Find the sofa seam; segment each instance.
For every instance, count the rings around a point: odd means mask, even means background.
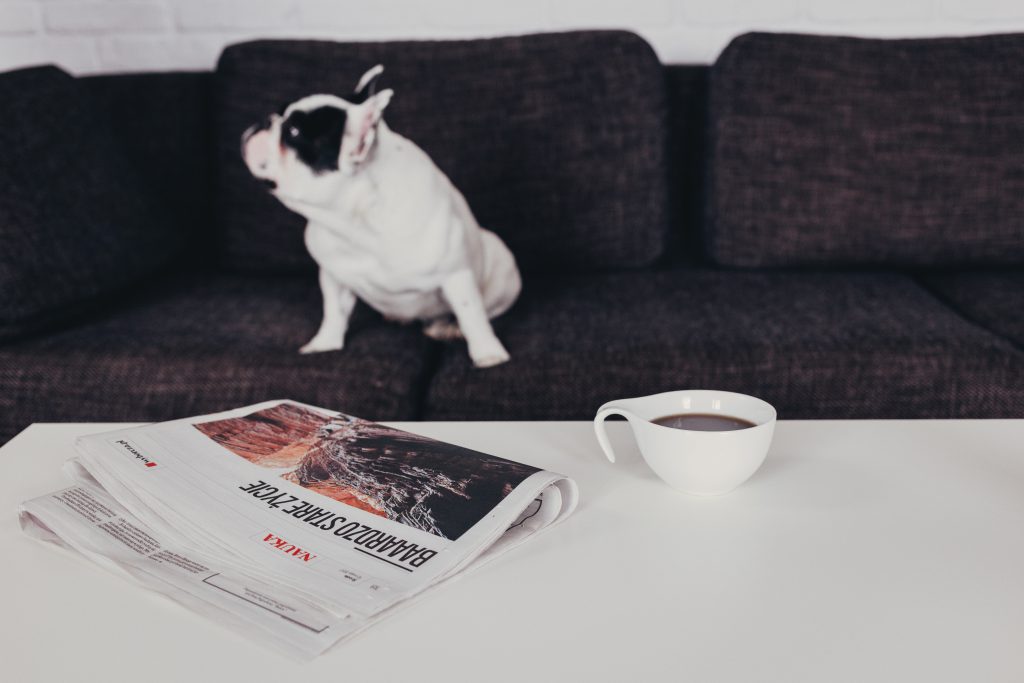
[[[944,307],[949,312],[972,327],[1006,343],[1010,348],[1020,353],[1024,353],[1024,345],[1009,337],[991,328],[975,317],[963,310],[939,289],[931,285],[918,274],[908,274],[915,283]]]

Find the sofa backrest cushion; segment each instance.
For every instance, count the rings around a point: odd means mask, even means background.
[[[713,66],[711,88],[711,207],[704,231],[710,255],[717,263],[733,266],[897,265],[901,266],[1024,264],[1024,93],[1024,35],[1007,35],[949,39],[887,40],[749,33],[734,40]]]
[[[118,124],[90,95],[81,82],[54,66],[17,70],[0,76],[0,197],[0,339],[18,336],[63,323],[80,313],[81,307],[156,275],[176,258],[183,243],[181,231],[149,195],[150,190],[112,133]],[[130,102],[126,102],[120,116],[132,116]]]
[[[386,67],[379,86],[396,91],[384,117],[391,128],[421,146],[464,194],[480,225],[501,235],[524,268],[584,269],[641,266],[660,258],[668,235],[664,88],[662,68],[650,46],[634,34],[608,31],[552,34],[465,41],[342,43],[310,41],[256,41],[226,48],[217,67],[218,195],[224,263],[234,269],[293,270],[314,267],[301,239],[304,220],[286,210],[251,178],[239,156],[240,136],[247,127],[304,95],[320,92],[348,95],[363,72],[379,62]]]
[[[213,206],[210,150],[214,138],[211,128],[210,93],[213,76],[211,72],[148,72],[142,73],[88,76],[80,79],[107,116],[116,122],[112,134],[151,192],[169,212],[169,218],[189,237],[190,247],[183,256],[192,261],[212,260],[210,247]]]

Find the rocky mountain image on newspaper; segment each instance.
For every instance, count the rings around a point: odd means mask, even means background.
[[[528,476],[537,472],[536,468],[345,415],[333,417],[294,404],[284,403],[240,417],[195,424],[196,429],[232,452],[260,466],[277,469],[280,476],[317,493],[380,516],[449,539],[456,539],[483,517]]]

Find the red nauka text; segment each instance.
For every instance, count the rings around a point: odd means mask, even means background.
[[[268,532],[262,540],[276,549],[300,559],[305,562],[309,562],[316,558],[317,556],[293,544],[289,543],[282,538]]]

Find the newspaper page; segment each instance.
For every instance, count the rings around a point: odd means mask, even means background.
[[[578,490],[573,480],[551,472],[294,401],[273,401],[221,413],[82,437],[75,443],[79,456],[64,467],[74,486],[22,504],[21,523],[26,532],[80,553],[229,626],[241,628],[297,657],[312,657],[362,629],[413,596],[467,568],[500,554],[568,515],[576,505]]]

